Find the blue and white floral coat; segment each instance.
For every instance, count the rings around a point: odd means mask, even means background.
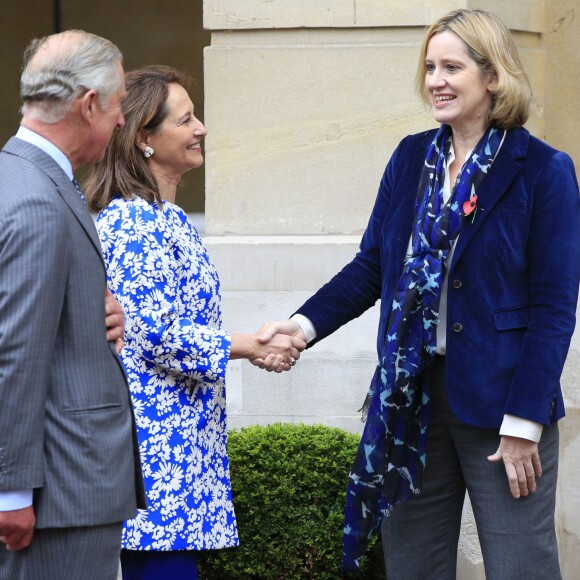
[[[159,550],[212,549],[236,546],[238,542],[236,523],[232,501],[227,451],[225,377],[230,347],[230,335],[221,329],[220,289],[218,276],[197,232],[183,211],[175,205],[164,202],[162,208],[139,197],[128,200],[115,198],[98,216],[97,225],[107,269],[109,287],[126,312],[125,346],[120,355],[128,377],[134,406],[149,509],[138,513],[137,517],[124,523],[123,548],[134,550]]]

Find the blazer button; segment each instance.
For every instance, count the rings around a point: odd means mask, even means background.
[[[453,279],[452,285],[454,289],[460,289],[462,286],[462,281],[458,279],[454,280]]]
[[[456,323],[458,322],[454,323],[452,327],[454,332],[458,333],[462,331],[463,328],[461,323]]]

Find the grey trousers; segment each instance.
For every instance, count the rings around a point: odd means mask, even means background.
[[[31,545],[23,550],[12,552],[7,551],[4,544],[0,544],[0,580],[116,580],[119,568],[122,522],[111,525],[73,528],[56,528],[36,530]]]
[[[396,506],[391,515],[383,519],[381,528],[387,576],[389,580],[456,580],[457,553],[462,511],[466,488],[470,496],[484,561],[486,580],[561,580],[554,519],[558,456],[558,427],[544,428],[539,447],[543,475],[537,482],[537,492],[516,500],[511,496],[503,462],[491,463],[486,458],[498,449],[500,438],[497,429],[485,429],[469,426],[457,419],[448,406],[445,390],[444,357],[438,357],[428,372],[432,400],[427,449],[427,461],[424,474],[422,494]]]

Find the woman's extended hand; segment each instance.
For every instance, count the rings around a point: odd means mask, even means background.
[[[232,334],[230,359],[245,358],[255,365],[268,371],[282,372],[291,369],[299,358],[306,345],[305,341],[301,337],[280,333],[274,334],[266,340],[257,333],[252,335],[248,334]]]
[[[265,343],[272,339],[275,334],[280,333],[299,338],[303,341],[307,341],[302,329],[296,321],[292,319],[287,320],[284,320],[269,322],[262,325],[257,332],[260,341]]]
[[[298,339],[304,344],[303,348],[298,349],[301,351],[306,347],[306,339],[303,330],[295,320],[289,319],[265,323],[262,325],[256,333],[260,342],[266,345],[278,335],[287,335]],[[266,370],[280,372],[286,370],[290,370],[296,362],[297,356],[294,361],[278,363],[272,355],[265,358],[257,358],[250,361],[253,365]]]
[[[536,491],[536,477],[540,477],[542,473],[541,463],[538,451],[538,445],[533,441],[522,438],[505,435],[501,437],[500,445],[495,454],[488,456],[489,461],[496,462],[503,459],[504,464],[509,483],[511,493],[514,498],[525,496]]]

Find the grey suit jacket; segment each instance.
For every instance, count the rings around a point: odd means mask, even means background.
[[[133,414],[126,379],[113,345],[106,340],[104,298],[107,279],[96,230],[88,211],[68,177],[52,159],[38,148],[17,138],[11,138],[0,154],[0,490],[33,489],[37,527],[93,526],[117,522],[134,516],[137,507],[145,507]]]

